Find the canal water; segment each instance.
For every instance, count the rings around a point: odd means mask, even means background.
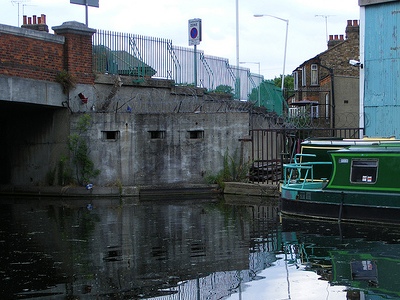
[[[395,227],[309,221],[280,217],[278,211],[279,199],[231,196],[223,198],[212,196],[185,197],[155,197],[118,199],[0,198],[0,299],[152,299],[157,300],[194,299],[305,299],[310,300],[331,299],[400,299],[400,228]]]

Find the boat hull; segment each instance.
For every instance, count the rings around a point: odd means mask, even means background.
[[[283,214],[342,221],[363,222],[369,221],[381,223],[400,223],[400,194],[370,193],[362,193],[341,191],[313,190],[292,190],[283,188],[281,199],[281,211]]]

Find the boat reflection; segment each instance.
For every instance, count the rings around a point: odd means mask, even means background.
[[[282,223],[282,241],[287,253],[291,259],[296,259],[308,270],[313,271],[333,286],[346,286],[346,299],[400,299],[400,227],[382,227],[345,223],[332,223],[285,218]]]

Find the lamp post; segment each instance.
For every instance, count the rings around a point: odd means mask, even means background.
[[[241,95],[240,88],[240,81],[239,62],[239,2],[240,1],[236,0],[236,46],[236,66],[237,70],[236,70],[235,89],[235,95],[237,98],[237,100],[240,100],[240,93]]]
[[[286,56],[287,46],[288,32],[289,20],[278,17],[272,15],[264,14],[255,14],[254,17],[270,17],[286,22],[286,35],[285,39],[284,58],[283,64],[282,83],[281,85],[282,93],[284,92],[284,84],[285,72]]]
[[[241,64],[257,64],[258,66],[258,73],[260,80],[260,82],[258,86],[258,106],[260,107],[261,105],[261,101],[260,88],[262,80],[261,79],[260,66],[260,62],[238,62]]]

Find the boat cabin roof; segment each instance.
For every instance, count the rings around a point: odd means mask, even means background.
[[[332,139],[308,139],[302,142],[301,145],[304,146],[334,146],[343,147],[357,145],[370,145],[391,144],[396,144],[396,143],[400,145],[400,140],[397,140],[393,138],[375,138],[353,139],[339,139],[334,138]]]
[[[340,149],[333,151],[328,151],[331,153],[361,153],[359,152],[368,153],[400,153],[400,142],[396,142],[398,143],[381,143],[369,145],[363,145],[365,146],[360,145],[350,146]]]

